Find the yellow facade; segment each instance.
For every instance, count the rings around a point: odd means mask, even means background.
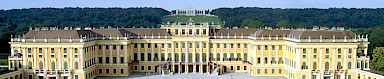
[[[89,33],[95,32],[97,34],[80,35],[82,31],[76,31],[79,35],[79,39],[73,38],[65,39],[58,36],[50,39],[55,41],[50,43],[46,35],[44,39],[36,40],[35,36],[29,40],[25,38],[13,38],[10,43],[12,48],[12,56],[16,54],[23,54],[20,57],[10,57],[10,69],[14,69],[18,67],[23,68],[25,74],[23,78],[27,79],[32,78],[36,79],[40,78],[81,79],[94,78],[97,76],[128,76],[133,72],[157,72],[161,74],[165,74],[170,73],[174,74],[183,73],[205,73],[217,75],[229,72],[245,72],[254,76],[283,76],[289,79],[336,79],[340,78],[345,79],[357,79],[356,69],[369,69],[369,58],[366,56],[357,56],[358,52],[366,54],[369,42],[362,37],[346,39],[347,37],[335,39],[335,37],[326,39],[321,36],[318,39],[309,37],[305,39],[296,38],[290,34],[276,34],[276,38],[263,33],[266,31],[273,31],[280,32],[280,30],[251,30],[251,32],[244,32],[250,30],[232,29],[219,29],[221,26],[212,26],[207,23],[194,24],[191,20],[191,22],[186,22],[184,26],[176,24],[172,25],[163,25],[160,30],[156,30],[148,33],[152,29],[128,29],[124,28],[116,29],[111,29],[121,33],[114,36],[109,32],[102,33],[103,29],[99,29],[98,31],[88,30]],[[32,32],[47,32],[40,30],[36,30]],[[22,67],[16,65],[19,61]],[[236,31],[233,35],[230,31]],[[47,31],[53,33],[58,31]],[[139,30],[137,32],[132,30]]]

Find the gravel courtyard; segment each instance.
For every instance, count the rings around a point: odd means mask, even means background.
[[[278,76],[271,77],[269,76],[252,76],[246,73],[228,73],[217,76],[210,76],[206,74],[202,74],[198,73],[194,74],[193,73],[183,74],[177,74],[165,76],[157,74],[152,74],[148,75],[144,73],[133,73],[131,76],[127,77],[104,77],[100,76],[95,78],[98,79],[285,79],[284,77]]]

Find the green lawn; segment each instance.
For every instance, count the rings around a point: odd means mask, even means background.
[[[220,23],[222,26],[223,24],[223,23],[218,17],[214,16],[166,16],[162,18],[162,22],[166,23],[169,22],[173,21],[178,22],[183,22],[188,21],[191,17],[193,21],[198,22],[210,22],[208,23],[214,22],[215,24]]]

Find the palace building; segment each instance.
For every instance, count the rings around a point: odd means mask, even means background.
[[[161,75],[170,75],[188,73],[215,75],[232,72],[244,72],[253,76],[282,76],[288,79],[384,79],[383,75],[371,74],[364,70],[369,70],[369,56],[367,56],[368,42],[367,35],[357,35],[340,27],[330,29],[322,27],[315,27],[312,29],[273,29],[269,28],[261,29],[243,29],[239,28],[229,29],[222,29],[220,25],[216,25],[205,22],[200,23],[190,20],[186,22],[161,24],[160,28],[73,28],[56,29],[58,28],[40,28],[30,29],[26,34],[13,36],[10,43],[12,52],[9,58],[9,69],[18,72],[9,76],[0,75],[4,78],[9,79],[85,79],[94,78],[98,76],[130,76],[131,73],[140,72],[155,72]]]
[[[173,10],[171,11],[171,15],[168,16],[177,16],[175,15],[179,16],[181,15],[188,16],[193,16],[200,15],[209,16],[213,16],[215,15],[211,15],[209,10],[198,9],[192,8],[194,7],[190,7],[186,9],[181,9]]]

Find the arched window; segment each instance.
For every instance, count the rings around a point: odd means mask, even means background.
[[[55,62],[52,62],[51,65],[51,70],[55,70]]]
[[[317,63],[315,61],[313,64],[313,70],[316,70],[317,68]]]
[[[237,58],[241,59],[241,54],[239,53],[237,53]]]
[[[351,69],[351,64],[352,66],[351,62],[348,62],[348,69]]]
[[[243,61],[247,61],[247,53],[244,53],[244,57]]]
[[[182,52],[182,61],[184,62],[186,57],[184,52],[183,54]]]
[[[329,68],[329,63],[327,61],[325,64],[325,70],[328,70]]]
[[[158,60],[158,54],[156,52],[154,55],[154,59]]]
[[[341,64],[341,62],[338,62],[337,64],[338,68],[336,69],[342,69]]]
[[[148,53],[147,55],[148,61],[152,61],[151,53]]]
[[[28,69],[32,69],[32,62],[30,60],[28,63]]]
[[[64,69],[68,69],[68,67],[67,62],[64,62]]]
[[[227,53],[224,53],[223,56],[224,59],[228,58],[227,57]]]
[[[78,69],[78,62],[75,62],[74,67],[75,65],[75,69]]]
[[[217,61],[220,61],[220,53],[217,53],[216,58],[217,56]]]
[[[174,58],[175,61],[179,61],[179,58],[178,53],[175,53],[175,60]]]
[[[188,57],[190,58],[188,58],[189,62],[192,62],[192,55],[194,54],[191,53],[190,52]]]
[[[43,62],[40,61],[39,64],[39,69],[43,69]]]
[[[172,54],[170,53],[168,53],[168,59],[171,59],[172,58]]]
[[[161,61],[164,61],[165,59],[165,54],[163,53],[161,53]]]
[[[215,54],[211,53],[210,52],[210,56],[208,57],[213,58],[213,55]]]
[[[231,60],[234,60],[234,54],[232,52],[230,55]]]
[[[303,68],[301,69],[306,69],[305,66],[306,66],[306,62],[302,62],[302,66]]]
[[[196,53],[195,57],[196,59],[194,60],[199,61],[200,61],[199,58],[199,56],[200,58],[199,53]]]
[[[203,61],[206,61],[206,57],[207,57],[205,52],[204,54],[203,52]]]

